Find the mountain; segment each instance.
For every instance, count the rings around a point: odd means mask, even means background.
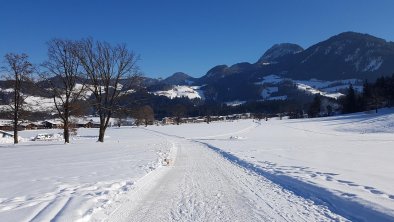
[[[288,43],[282,43],[280,44],[276,44],[266,51],[263,55],[258,61],[258,63],[273,63],[277,62],[277,60],[283,57],[288,55],[292,55],[303,51],[304,49],[300,46],[296,44]]]
[[[219,65],[214,67],[207,72],[207,74],[200,78],[196,80],[196,83],[202,85],[211,84],[221,80],[222,79],[227,77],[232,76],[235,74],[241,74],[247,72],[251,72],[255,69],[253,64],[252,64],[245,62],[241,62],[243,63],[238,63],[233,65],[229,67],[226,65]]]
[[[274,68],[281,72],[286,72],[285,76],[295,78],[302,79],[315,78],[325,80],[334,80],[350,78],[368,79],[373,80],[382,75],[391,75],[394,71],[394,43],[366,34],[362,34],[353,32],[346,32],[332,37],[290,57],[283,58]]]
[[[394,73],[394,43],[370,35],[353,32],[344,32],[304,49],[299,45],[288,43],[276,44],[266,51],[256,63],[241,62],[231,66],[223,65],[219,65],[212,68],[203,76],[195,81],[199,85],[205,85],[202,89],[208,94],[207,99],[211,98],[218,101],[241,100],[255,100],[261,98],[262,87],[256,86],[256,83],[261,82],[266,76],[275,75],[288,80],[306,80],[315,79],[332,83],[336,81],[354,79],[362,81],[366,79],[374,81],[377,77],[390,75]]]
[[[172,85],[188,85],[194,82],[194,78],[185,73],[181,72],[177,72],[172,75],[166,78],[160,82],[161,84]]]

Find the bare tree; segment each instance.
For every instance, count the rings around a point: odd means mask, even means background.
[[[10,105],[10,109],[13,114],[13,122],[14,140],[14,144],[18,144],[18,127],[22,113],[24,112],[26,104],[25,100],[27,96],[22,92],[23,86],[25,83],[31,80],[31,75],[33,72],[33,66],[28,60],[28,55],[24,54],[17,54],[9,53],[5,55],[6,67],[4,67],[4,71],[5,71],[8,79],[13,82],[13,97]]]
[[[48,42],[48,60],[43,65],[46,71],[42,74],[42,78],[46,80],[50,87],[50,92],[56,109],[59,116],[63,123],[63,134],[65,143],[70,143],[70,129],[73,127],[70,121],[70,117],[78,112],[79,106],[78,101],[82,100],[85,93],[85,80],[82,78],[80,70],[80,63],[78,58],[75,53],[75,44],[73,41],[58,39],[54,39]]]
[[[153,124],[154,120],[154,111],[152,107],[148,105],[146,105],[142,107],[142,111],[144,118],[145,127],[146,127],[150,124]]]
[[[140,107],[134,112],[133,117],[136,119],[138,127],[142,122],[145,126],[145,127],[153,123],[154,119],[154,112],[151,106],[147,105],[143,105],[145,106]]]
[[[91,86],[89,88],[94,96],[95,100],[94,106],[99,116],[100,122],[99,136],[98,141],[100,142],[104,142],[104,136],[110,119],[114,111],[118,106],[119,99],[121,95],[122,90],[124,91],[131,87],[138,74],[138,68],[136,64],[138,57],[132,52],[128,50],[124,44],[113,46],[106,42],[96,42],[91,39],[86,39],[79,42],[79,49],[77,54],[83,68]]]
[[[178,104],[173,107],[172,108],[172,114],[175,118],[175,121],[177,125],[180,125],[182,121],[182,119],[185,115],[187,111],[187,109],[184,105],[180,104]]]

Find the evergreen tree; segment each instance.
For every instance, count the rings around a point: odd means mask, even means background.
[[[368,81],[365,81],[363,85],[362,103],[362,109],[365,110],[370,110],[373,103],[373,97],[372,99],[373,94],[372,92],[372,88],[371,84],[368,83]]]
[[[351,113],[359,111],[359,109],[357,103],[357,99],[356,94],[352,85],[351,83],[348,89],[348,91],[344,99],[343,104],[343,113]]]
[[[320,94],[316,94],[313,100],[313,101],[310,106],[308,112],[309,117],[313,118],[318,116],[321,110],[321,96]]]

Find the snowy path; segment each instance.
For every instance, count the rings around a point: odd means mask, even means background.
[[[234,164],[224,158],[203,144],[190,140],[163,135],[173,142],[176,149],[176,159],[170,166],[159,168],[146,176],[136,183],[136,188],[115,202],[111,207],[93,216],[92,220],[117,221],[334,221],[345,221],[345,219],[331,212],[324,206],[316,205],[311,201],[295,195],[266,179]]]

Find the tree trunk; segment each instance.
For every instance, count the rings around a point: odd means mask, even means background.
[[[100,124],[99,135],[98,142],[104,142],[105,128],[102,124]]]
[[[63,132],[64,136],[64,139],[65,143],[69,143],[70,141],[69,142],[70,135],[69,130],[69,126],[68,122],[65,122],[64,125],[64,134]]]
[[[18,142],[18,118],[16,112],[14,115],[14,130],[13,128],[14,134],[14,144],[18,144],[19,140]]]
[[[18,144],[19,140],[18,142],[18,121],[19,117],[18,114],[19,108],[19,104],[17,100],[18,96],[17,98],[17,92],[15,92],[15,95],[14,99],[15,97],[14,106],[14,121],[13,125],[14,137],[14,144]]]
[[[70,111],[69,108],[70,104],[69,99],[69,95],[66,95],[66,100],[64,106],[64,127],[63,125],[64,131],[64,139],[65,143],[69,143],[70,142],[69,140],[70,136],[69,129],[69,115]]]

